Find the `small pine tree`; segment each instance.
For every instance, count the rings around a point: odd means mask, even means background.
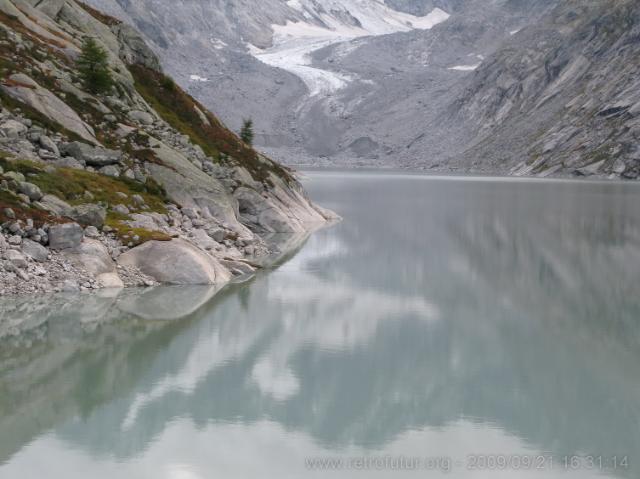
[[[244,120],[242,128],[240,133],[240,137],[242,141],[249,145],[253,144],[254,135],[253,126],[253,120],[249,119]]]
[[[101,47],[97,43],[93,38],[89,37],[83,43],[81,53],[77,61],[77,68],[80,76],[85,88],[89,91],[95,94],[104,93],[108,92],[113,86],[113,79],[108,66],[108,56],[106,51]]]

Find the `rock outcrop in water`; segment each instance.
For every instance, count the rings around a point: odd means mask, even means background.
[[[257,260],[273,251],[263,238],[272,233],[302,234],[334,218],[333,214],[312,204],[290,170],[278,165],[239,140],[221,122],[162,72],[158,59],[134,29],[77,1],[0,0],[0,225],[0,294],[58,290],[74,290],[165,283],[194,284],[225,284],[232,276],[253,271]],[[106,51],[115,86],[106,94],[93,94],[81,83],[75,64],[85,38],[93,38]]]

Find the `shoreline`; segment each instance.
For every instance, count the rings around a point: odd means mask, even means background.
[[[626,183],[631,184],[638,183],[637,180],[620,177],[611,177],[603,175],[598,175],[584,176],[567,174],[546,176],[532,175],[515,175],[506,173],[450,170],[440,170],[405,168],[392,167],[352,166],[319,166],[290,164],[289,166],[295,170],[298,175],[304,177],[304,172],[348,172],[353,173],[357,172],[415,176],[419,176],[433,178],[451,178],[458,179],[462,178],[475,179],[524,180],[549,181],[599,182],[606,183]]]
[[[334,225],[341,220],[337,217],[324,223],[312,225],[302,232],[277,234],[279,240],[268,242],[260,236],[260,243],[256,248],[260,252],[249,257],[238,253],[238,245],[221,244],[222,248],[214,252],[207,244],[208,249],[198,245],[194,236],[184,232],[170,241],[150,241],[130,250],[141,248],[152,249],[164,244],[166,249],[173,243],[180,242],[179,247],[186,248],[181,255],[178,248],[175,256],[166,261],[190,262],[197,261],[211,262],[217,270],[213,281],[199,281],[197,271],[194,281],[189,280],[161,281],[161,272],[154,275],[134,265],[130,265],[119,258],[127,253],[118,253],[119,243],[114,236],[108,233],[92,231],[91,227],[85,228],[80,242],[75,247],[60,249],[47,248],[29,238],[16,235],[8,235],[0,229],[0,298],[11,297],[22,297],[35,294],[78,293],[164,286],[213,286],[219,288],[238,281],[244,282],[252,278],[257,272],[277,266],[286,257],[297,251],[313,233],[323,228]],[[50,226],[46,232],[51,233],[56,226]],[[74,225],[81,229],[76,223],[65,223],[64,226]],[[163,265],[155,265],[161,269]],[[206,262],[203,267],[206,271]]]

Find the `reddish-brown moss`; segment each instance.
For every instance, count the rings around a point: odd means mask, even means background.
[[[116,26],[122,24],[122,21],[118,19],[108,15],[82,2],[78,1],[76,2],[88,13],[97,20],[102,23],[108,26]]]
[[[130,69],[136,82],[136,88],[149,104],[174,128],[180,132],[189,136],[192,141],[200,146],[206,154],[214,158],[229,157],[238,164],[244,166],[256,180],[268,182],[269,173],[273,173],[287,181],[293,180],[290,171],[277,163],[261,161],[257,152],[242,141],[203,106],[179,87],[168,77],[161,73],[140,65],[131,65]],[[204,113],[209,124],[204,123],[196,108]]]
[[[54,216],[47,212],[22,203],[18,197],[9,191],[0,190],[0,223],[17,220],[25,221],[28,219],[32,219],[36,227],[40,227],[44,224],[51,224],[66,221],[59,217]],[[10,218],[6,213],[6,209],[11,209],[14,214],[14,218]]]

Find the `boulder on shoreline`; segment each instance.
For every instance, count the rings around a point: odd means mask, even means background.
[[[81,244],[74,248],[62,251],[66,258],[77,266],[82,268],[86,271],[93,275],[103,288],[124,288],[124,283],[118,275],[116,265],[109,254],[108,250],[100,241],[92,239],[85,239]]]
[[[79,246],[84,236],[83,229],[76,223],[66,223],[64,224],[54,225],[49,228],[49,245],[51,249],[58,250],[70,249]]]
[[[232,273],[217,260],[190,243],[181,239],[174,239],[170,241],[150,241],[130,250],[119,257],[117,262],[121,265],[137,267],[145,274],[162,284],[189,285],[224,284],[232,278]]]

